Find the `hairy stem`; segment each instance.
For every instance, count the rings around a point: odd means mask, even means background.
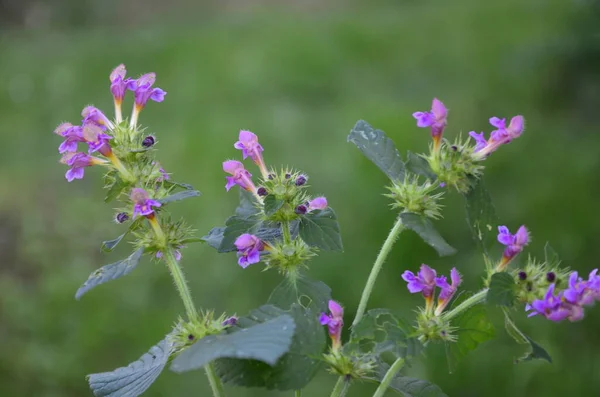
[[[347,380],[345,376],[340,376],[337,381],[331,394],[330,397],[344,397],[348,389],[350,384],[348,380]]]
[[[470,297],[451,310],[442,315],[442,318],[447,321],[448,321],[467,310],[471,307],[482,302],[486,299],[488,288],[485,288]]]
[[[398,358],[391,366],[386,373],[383,378],[373,397],[383,397],[391,382],[397,373],[404,367],[405,361],[403,358]]]
[[[302,390],[295,390],[294,395],[294,397],[302,397]]]
[[[291,238],[290,229],[290,225],[289,221],[282,221],[281,224],[282,233],[283,237],[284,243],[287,244],[291,243],[292,239]]]
[[[362,318],[366,309],[368,301],[379,273],[397,238],[404,228],[401,218],[399,216],[384,243],[376,259],[362,294],[355,318],[352,325],[353,327],[357,325]]]
[[[214,397],[225,397],[225,394],[222,382],[216,373],[212,364],[208,363],[204,368],[210,384]]]

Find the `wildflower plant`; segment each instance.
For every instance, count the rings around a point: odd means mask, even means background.
[[[128,79],[124,65],[118,66],[110,75],[115,114],[112,120],[94,106],[83,108],[81,124],[61,123],[54,132],[63,139],[59,149],[69,182],[83,178],[88,167],[103,169],[107,202],[118,202],[114,220],[124,231],[119,237],[102,243],[102,250],[110,252],[125,238],[132,238],[133,252],[126,258],[94,271],[76,293],[77,299],[96,286],[132,273],[144,256],[167,266],[184,305],[185,313],[175,320],[173,330],[137,361],[113,371],[87,376],[95,396],[135,397],[147,390],[168,364],[175,373],[204,368],[214,396],[226,396],[224,384],[289,391],[300,397],[302,390],[322,368],[339,377],[330,396],[344,396],[355,381],[370,381],[378,385],[373,397],[382,397],[389,388],[401,395],[439,397],[446,396],[440,388],[426,381],[401,376],[399,372],[433,343],[445,343],[451,371],[466,354],[494,336],[494,328],[486,316],[489,307],[499,306],[504,313],[506,330],[519,343],[528,345],[528,352],[516,362],[538,359],[551,361],[548,352],[517,328],[512,312],[519,307],[524,317],[543,317],[553,322],[582,320],[585,309],[600,299],[600,277],[595,269],[586,278],[565,268],[547,243],[543,261],[530,257],[521,261],[532,236],[525,225],[516,228],[500,225],[482,178],[490,154],[523,134],[524,118],[516,115],[510,122],[493,116],[489,121],[494,128],[487,140],[484,133],[469,132],[469,137],[448,141],[444,134],[448,124],[448,111],[442,102],[434,98],[430,111],[413,113],[418,127],[430,129],[432,140],[428,154],[407,153],[405,162],[390,138],[364,121],[357,122],[347,138],[391,179],[386,194],[395,213],[392,228],[374,262],[352,321],[347,323],[345,306],[332,298],[332,290],[324,283],[306,276],[311,259],[323,251],[344,251],[337,217],[325,196],[311,192],[309,175],[295,168],[274,166],[266,160],[267,151],[253,132],[243,129],[231,143],[237,156],[222,163],[226,192],[239,194],[239,205],[222,226],[214,227],[200,239],[184,220],[173,220],[167,211],[173,202],[200,195],[189,184],[175,182],[155,158],[157,137],[146,133],[138,120],[148,101],[163,102],[167,93],[154,85],[156,76],[151,73]],[[456,252],[437,231],[433,223],[442,217],[442,197],[454,191],[464,197],[469,227],[482,254],[483,287],[473,294],[461,290],[464,277],[456,267],[439,271],[424,263],[398,272],[398,285],[405,283],[409,293],[422,295],[424,302],[412,320],[385,308],[366,309],[383,264],[403,231],[414,231],[443,258]],[[266,303],[244,316],[196,308],[182,270],[185,249],[194,242],[203,242],[229,257],[242,273],[250,266],[278,272],[282,278]],[[128,92],[133,91],[133,113],[124,119],[121,108]]]

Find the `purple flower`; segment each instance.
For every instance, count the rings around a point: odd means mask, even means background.
[[[426,301],[426,310],[429,312],[433,307],[433,297],[436,284],[436,271],[425,264],[422,264],[417,275],[412,272],[407,270],[402,274],[402,278],[408,283],[407,287],[410,293],[416,293],[421,292]]]
[[[257,237],[253,235],[245,233],[239,236],[236,240],[234,244],[238,251],[238,264],[243,268],[245,268],[252,264],[260,262],[260,252],[265,249],[265,244]]]
[[[474,152],[478,152],[480,151],[487,146],[488,142],[485,138],[483,132],[482,132],[478,134],[476,132],[472,131],[468,133],[475,141],[476,145],[474,149]]]
[[[155,72],[142,75],[139,79],[132,79],[128,81],[127,88],[132,91],[134,91],[135,99],[135,106],[138,111],[142,109],[146,104],[148,100],[152,100],[156,102],[162,102],[167,93],[163,90],[159,88],[154,88],[152,87],[156,79]]]
[[[499,226],[498,229],[499,233],[497,238],[500,243],[506,246],[502,259],[498,267],[498,271],[503,271],[513,258],[521,252],[522,252],[525,246],[529,244],[530,239],[528,230],[523,224],[514,235],[510,233],[508,228],[505,226]]]
[[[229,327],[237,325],[238,321],[238,318],[235,316],[231,316],[223,321],[221,325],[224,327]]]
[[[182,255],[180,251],[178,250],[184,248],[183,246],[180,246],[179,249],[174,250],[174,256],[176,261],[180,261],[182,257]],[[163,252],[158,250],[155,256],[157,257],[155,258],[161,259],[163,256]]]
[[[82,132],[82,128],[79,126],[74,126],[70,123],[62,123],[53,131],[60,136],[65,138],[65,141],[60,144],[59,149],[59,153],[76,152],[78,148],[78,142],[85,142]]]
[[[234,148],[242,150],[243,159],[249,157],[260,167],[262,175],[267,175],[266,167],[262,156],[263,148],[258,141],[258,137],[253,133],[249,131],[244,130],[240,130],[239,135],[239,140],[234,144]]]
[[[505,119],[501,119],[497,117],[490,118],[490,124],[497,128],[490,133],[490,139],[486,141],[482,133],[479,135],[473,132],[469,132],[470,136],[474,138],[476,142],[476,146],[474,150],[475,155],[474,158],[480,160],[485,158],[500,147],[501,145],[510,143],[514,139],[518,138],[522,133],[524,129],[524,120],[523,116],[519,115],[512,118],[508,127],[506,127]]]
[[[561,294],[554,295],[555,284],[551,284],[543,299],[539,300],[534,300],[531,304],[529,308],[532,312],[529,317],[540,314],[552,321],[558,322],[563,320],[570,316],[571,310],[562,304]]]
[[[61,163],[65,164],[71,167],[66,173],[65,176],[68,182],[71,182],[75,179],[82,179],[84,175],[84,168],[94,165],[102,164],[107,161],[94,157],[84,153],[78,153],[68,152],[63,155],[61,159]]]
[[[438,297],[438,304],[435,311],[435,315],[439,316],[447,306],[455,294],[458,287],[462,281],[459,273],[456,268],[452,268],[450,273],[451,283],[449,285],[445,276],[435,277],[435,283],[437,287],[441,288],[441,291]]]
[[[90,154],[96,151],[109,158],[112,154],[111,148],[108,141],[113,138],[112,137],[104,133],[100,126],[92,123],[88,123],[83,126],[82,131],[82,135],[85,140],[88,144]]]
[[[100,126],[104,127],[113,128],[112,122],[104,115],[102,111],[92,106],[88,106],[83,109],[81,114],[83,118],[82,124],[89,124],[93,123]]]
[[[131,82],[131,79],[126,79],[126,69],[124,64],[120,64],[111,72],[110,77],[111,84],[110,89],[116,103],[121,104],[128,86]]]
[[[590,274],[588,280],[584,280],[578,276],[576,271],[571,273],[569,280],[569,287],[562,293],[566,301],[572,304],[581,306],[594,304],[595,300],[600,298],[600,276],[597,275],[598,269],[594,269]]]
[[[241,162],[233,160],[230,160],[223,162],[223,170],[233,176],[227,176],[226,190],[228,191],[236,184],[247,191],[256,192],[256,188],[254,184],[251,179],[252,175],[249,171],[245,170],[244,166]]]
[[[326,198],[324,197],[318,197],[308,202],[308,211],[317,210],[323,210],[327,208],[328,207],[328,203]]]
[[[138,188],[133,188],[131,193],[130,198],[134,203],[133,218],[135,218],[139,215],[143,216],[150,217],[154,215],[154,211],[153,207],[161,207],[161,203],[155,200],[149,198],[148,193],[144,189]]]
[[[328,307],[331,314],[322,313],[320,317],[320,321],[321,325],[327,325],[329,335],[332,341],[332,350],[338,350],[341,346],[341,334],[344,322],[343,323],[343,318],[344,310],[340,304],[333,300],[329,300]]]
[[[431,127],[431,132],[434,142],[434,150],[438,150],[440,146],[442,134],[444,129],[447,124],[447,116],[448,112],[443,103],[436,98],[433,98],[431,111],[427,112],[417,112],[413,113],[413,117],[417,120],[417,126],[423,128]]]

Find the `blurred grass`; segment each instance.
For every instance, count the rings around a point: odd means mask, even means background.
[[[122,61],[133,75],[157,71],[159,86],[169,92],[164,104],[150,104],[140,119],[159,139],[160,161],[176,180],[193,184],[205,194],[172,207],[176,216],[183,216],[202,233],[223,222],[236,205],[236,193],[225,194],[221,160],[240,156],[232,147],[240,127],[259,133],[268,164],[294,165],[309,174],[313,192],[325,194],[340,218],[346,250],[344,254],[322,253],[311,265],[310,276],[324,280],[347,307],[349,322],[375,255],[394,219],[384,194],[385,177],[344,139],[351,126],[361,117],[389,134],[401,150],[426,151],[429,134],[416,128],[410,113],[428,108],[432,96],[441,98],[451,110],[448,136],[487,129],[489,116],[526,115],[527,133],[486,160],[486,179],[502,221],[513,228],[525,222],[533,232],[532,255],[543,255],[543,245],[548,239],[568,264],[584,272],[596,267],[600,249],[596,241],[600,231],[595,210],[600,191],[597,122],[588,123],[552,88],[564,62],[561,56],[583,11],[565,1],[509,1],[494,3],[465,0],[450,3],[380,1],[304,13],[288,6],[240,8],[176,21],[185,8],[150,24],[116,28],[107,24],[88,29],[7,31],[0,36],[0,126],[3,154],[0,158],[0,310],[0,384],[3,396],[90,396],[84,377],[87,373],[111,370],[135,360],[166,333],[183,309],[164,267],[144,261],[132,275],[96,289],[76,302],[72,295],[93,269],[127,255],[126,246],[107,256],[99,252],[100,241],[121,234],[112,221],[112,206],[103,205],[99,170],[89,169],[83,181],[67,185],[55,148],[59,142],[51,132],[61,120],[78,121],[80,109],[89,102],[109,112],[108,72]],[[592,309],[583,323],[559,325],[518,316],[524,331],[545,345],[556,361],[552,366],[540,361],[513,366],[512,360],[523,352],[503,332],[500,316],[495,312],[499,337],[471,354],[453,375],[448,374],[442,346],[434,347],[425,360],[418,360],[409,373],[438,383],[449,396],[536,396],[595,395],[600,386],[598,357],[600,313]],[[455,257],[441,259],[414,235],[402,235],[377,284],[369,306],[403,308],[409,317],[420,298],[408,294],[399,274],[426,262],[444,272],[455,264],[466,276],[465,288],[477,289],[483,268],[466,226],[460,197],[449,193],[444,221],[437,223],[443,236],[461,252]],[[185,249],[183,261],[196,302],[203,307],[242,314],[264,302],[281,277],[272,272],[262,273],[259,265],[242,271],[232,255],[217,255],[211,248],[197,245]],[[150,396],[208,395],[207,382],[201,372],[176,375],[166,371],[145,395]],[[336,379],[322,373],[307,390],[305,395],[327,395]],[[232,396],[290,395],[232,388]],[[349,396],[369,395],[373,385],[353,387]]]

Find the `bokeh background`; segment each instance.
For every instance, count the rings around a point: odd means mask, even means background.
[[[183,308],[164,267],[145,260],[131,275],[93,290],[77,303],[73,294],[92,270],[128,255],[126,243],[109,255],[100,253],[99,243],[122,233],[112,221],[114,210],[103,202],[99,170],[89,169],[84,180],[67,184],[56,148],[60,141],[51,132],[60,121],[78,121],[82,106],[92,103],[111,114],[108,74],[115,65],[125,63],[133,76],[153,70],[168,95],[162,104],[150,103],[140,119],[159,139],[160,161],[180,181],[192,183],[204,196],[172,206],[175,215],[184,217],[202,233],[223,222],[236,206],[237,193],[225,193],[221,160],[240,156],[232,147],[240,127],[259,133],[268,164],[293,165],[309,173],[314,191],[325,193],[341,220],[345,253],[323,253],[311,263],[310,276],[327,282],[352,317],[372,262],[395,217],[384,194],[385,176],[345,139],[357,119],[364,119],[391,135],[401,150],[426,151],[429,133],[416,127],[411,112],[428,109],[432,97],[437,96],[451,109],[447,136],[490,129],[487,118],[525,114],[527,133],[486,160],[486,179],[502,222],[513,228],[525,222],[535,237],[527,252],[541,257],[545,242],[549,240],[567,265],[586,273],[599,264],[600,127],[600,2],[580,0],[428,1],[391,0],[355,1],[229,1],[53,0],[0,0],[0,396],[74,397],[91,395],[84,377],[89,373],[111,370],[135,360],[167,333]],[[454,373],[449,375],[442,348],[433,347],[406,372],[435,382],[451,397],[600,395],[600,308],[588,309],[584,322],[555,324],[518,314],[518,325],[550,351],[555,363],[535,362],[512,365],[523,349],[506,336],[499,312],[491,310],[499,336],[469,355]],[[441,259],[414,234],[402,234],[378,281],[369,306],[403,309],[409,317],[421,300],[409,294],[399,274],[424,262],[446,272],[455,264],[465,276],[465,289],[478,289],[483,266],[466,224],[461,196],[447,194],[445,216],[436,226],[460,254]],[[264,302],[281,276],[254,266],[242,271],[233,254],[221,255],[200,243],[186,248],[183,261],[196,302],[203,307],[242,314]],[[145,396],[209,396],[208,384],[202,371],[177,375],[166,370]],[[306,396],[328,395],[336,379],[323,371],[306,390]],[[231,396],[275,396],[291,394],[228,387]],[[373,385],[354,385],[349,396],[369,396]]]

